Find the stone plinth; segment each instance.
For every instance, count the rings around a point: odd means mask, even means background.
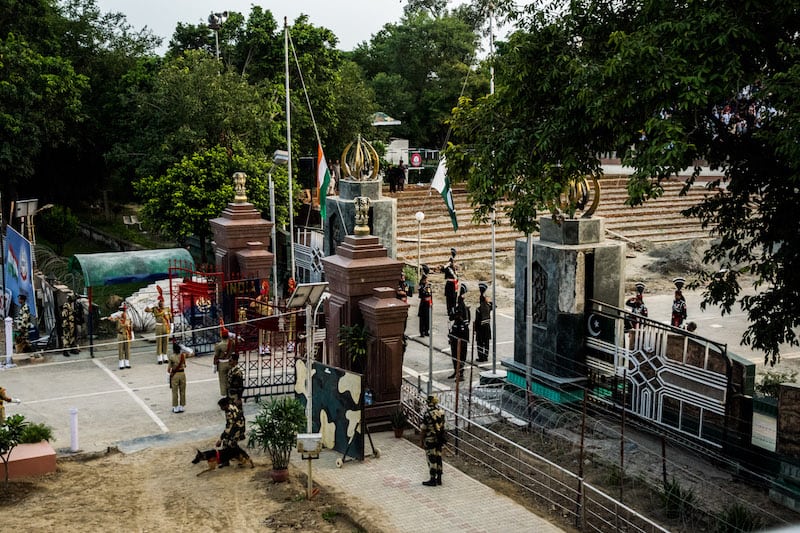
[[[326,304],[326,318],[327,344],[330,350],[331,365],[350,370],[350,365],[347,357],[342,355],[342,347],[338,347],[338,330],[341,325],[351,325],[363,323],[363,316],[359,307],[360,301],[373,296],[373,289],[380,287],[396,287],[403,266],[400,262],[388,257],[386,248],[381,245],[378,238],[374,236],[358,237],[349,234],[336,250],[336,254],[322,259],[331,295]]]
[[[369,218],[368,225],[370,229],[370,234],[379,238],[380,244],[386,248],[389,257],[396,258],[396,250],[397,204],[396,199],[381,197],[382,182],[378,180],[368,181],[352,181],[344,179],[339,182],[340,196],[326,197],[326,218],[324,226],[325,233],[324,252],[326,256],[332,255],[338,246],[344,242],[345,236],[355,234],[355,209],[354,198],[360,196],[370,198]]]
[[[211,228],[213,235],[216,263],[216,267],[227,276],[235,273],[252,274],[240,262],[240,257],[247,264],[256,265],[257,269],[268,273],[274,259],[269,251],[271,239],[270,235],[273,223],[262,218],[260,213],[251,203],[229,203],[220,217],[210,220]],[[258,247],[249,245],[251,243],[261,243]],[[269,263],[269,267],[264,271],[265,263]],[[245,252],[242,256],[239,252]]]
[[[38,443],[22,444],[15,447],[11,452],[10,459],[8,463],[8,475],[9,479],[17,479],[31,477],[51,473],[56,471],[56,454],[50,443],[46,441],[42,441]],[[5,476],[4,466],[1,474]]]
[[[237,251],[235,255],[241,272],[245,272],[255,277],[266,279],[270,278],[274,258],[273,254],[267,250],[265,245],[259,241],[247,243],[247,249]]]
[[[391,412],[396,409],[400,399],[403,359],[405,349],[403,339],[409,304],[396,298],[396,289],[389,287],[379,287],[372,290],[372,296],[359,301],[359,308],[363,317],[365,327],[369,335],[367,352],[368,356],[366,368],[366,386],[373,390],[373,405],[365,410],[367,421],[387,420]]]
[[[527,254],[525,238],[516,241],[515,260],[516,267],[515,326],[514,361],[517,367],[526,368],[526,303],[529,288],[534,297],[532,366],[536,371],[534,378],[545,387],[557,387],[585,377],[585,360],[583,355],[586,336],[586,312],[592,299],[621,308],[623,303],[624,243],[603,240],[601,219],[568,220],[556,225],[550,216],[540,219],[541,237],[533,242],[533,287],[527,288]],[[513,367],[508,371],[517,373]]]

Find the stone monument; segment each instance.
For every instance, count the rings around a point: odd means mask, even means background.
[[[324,255],[329,256],[335,253],[336,247],[343,243],[346,236],[355,234],[356,214],[356,198],[367,198],[367,208],[366,219],[359,223],[369,228],[369,234],[376,236],[382,246],[386,248],[389,257],[396,258],[397,199],[382,197],[382,183],[379,173],[379,157],[373,146],[359,136],[356,140],[347,145],[341,156],[341,177],[339,181],[339,196],[326,197],[326,219],[324,223],[325,236],[324,245]]]
[[[532,261],[528,264],[526,239],[517,239],[515,251],[515,318],[514,361],[502,361],[508,372],[508,381],[525,388],[527,371],[527,330],[526,301],[529,295],[533,297],[532,320],[532,355],[531,364],[532,392],[556,402],[568,402],[582,398],[581,386],[586,378],[584,347],[586,336],[586,312],[592,299],[618,307],[622,307],[625,244],[604,240],[603,218],[591,217],[599,202],[600,186],[595,178],[592,189],[584,178],[572,184],[565,192],[557,205],[551,206],[553,215],[540,218],[540,238],[534,239]],[[575,212],[586,207],[591,189],[594,194],[593,201],[580,218],[574,218]],[[532,273],[532,286],[527,286],[528,268]]]
[[[260,212],[247,199],[245,186],[247,175],[242,172],[236,172],[233,176],[235,195],[233,202],[228,203],[220,217],[210,220],[215,258],[216,268],[223,273],[228,280],[238,275],[246,275],[250,277],[265,279],[269,279],[274,258],[270,250],[270,238],[272,223],[262,218]]]

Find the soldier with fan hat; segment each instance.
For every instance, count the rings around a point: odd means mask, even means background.
[[[685,283],[685,279],[681,277],[677,277],[673,279],[676,290],[674,294],[674,300],[672,305],[671,324],[674,327],[681,327],[686,319],[687,315],[687,310],[686,301],[682,293],[682,288]]]
[[[167,351],[168,339],[171,329],[170,323],[171,319],[171,314],[169,309],[164,306],[164,299],[162,287],[155,285],[158,293],[157,304],[155,307],[146,307],[145,312],[152,313],[155,320],[155,327],[156,349],[157,363],[160,365],[168,362],[169,360]]]

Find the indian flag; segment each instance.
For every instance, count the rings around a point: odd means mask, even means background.
[[[322,143],[318,143],[317,166],[317,182],[319,198],[320,213],[323,226],[326,218],[326,198],[331,178],[330,172],[327,163],[321,144]]]
[[[431,188],[437,190],[442,196],[449,211],[452,224],[455,232],[458,230],[458,224],[449,179],[447,175],[446,160],[444,156],[442,156],[431,184]]]

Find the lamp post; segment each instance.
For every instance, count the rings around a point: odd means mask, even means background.
[[[218,62],[220,60],[219,37],[219,31],[224,23],[228,17],[228,11],[224,11],[220,13],[211,13],[208,18],[208,26],[215,34],[215,40],[216,58]]]
[[[421,267],[420,263],[421,259],[421,224],[424,220],[425,216],[423,211],[419,211],[415,213],[415,218],[418,224],[417,253],[417,278],[419,281],[420,277]]]
[[[272,223],[271,236],[273,259],[273,285],[272,289],[274,302],[274,308],[277,308],[278,300],[277,252],[276,231],[275,199],[274,184],[272,177],[272,171],[275,165],[286,165],[288,162],[288,152],[284,150],[276,150],[273,155],[272,165],[268,173],[268,177],[270,201],[270,215]]]

